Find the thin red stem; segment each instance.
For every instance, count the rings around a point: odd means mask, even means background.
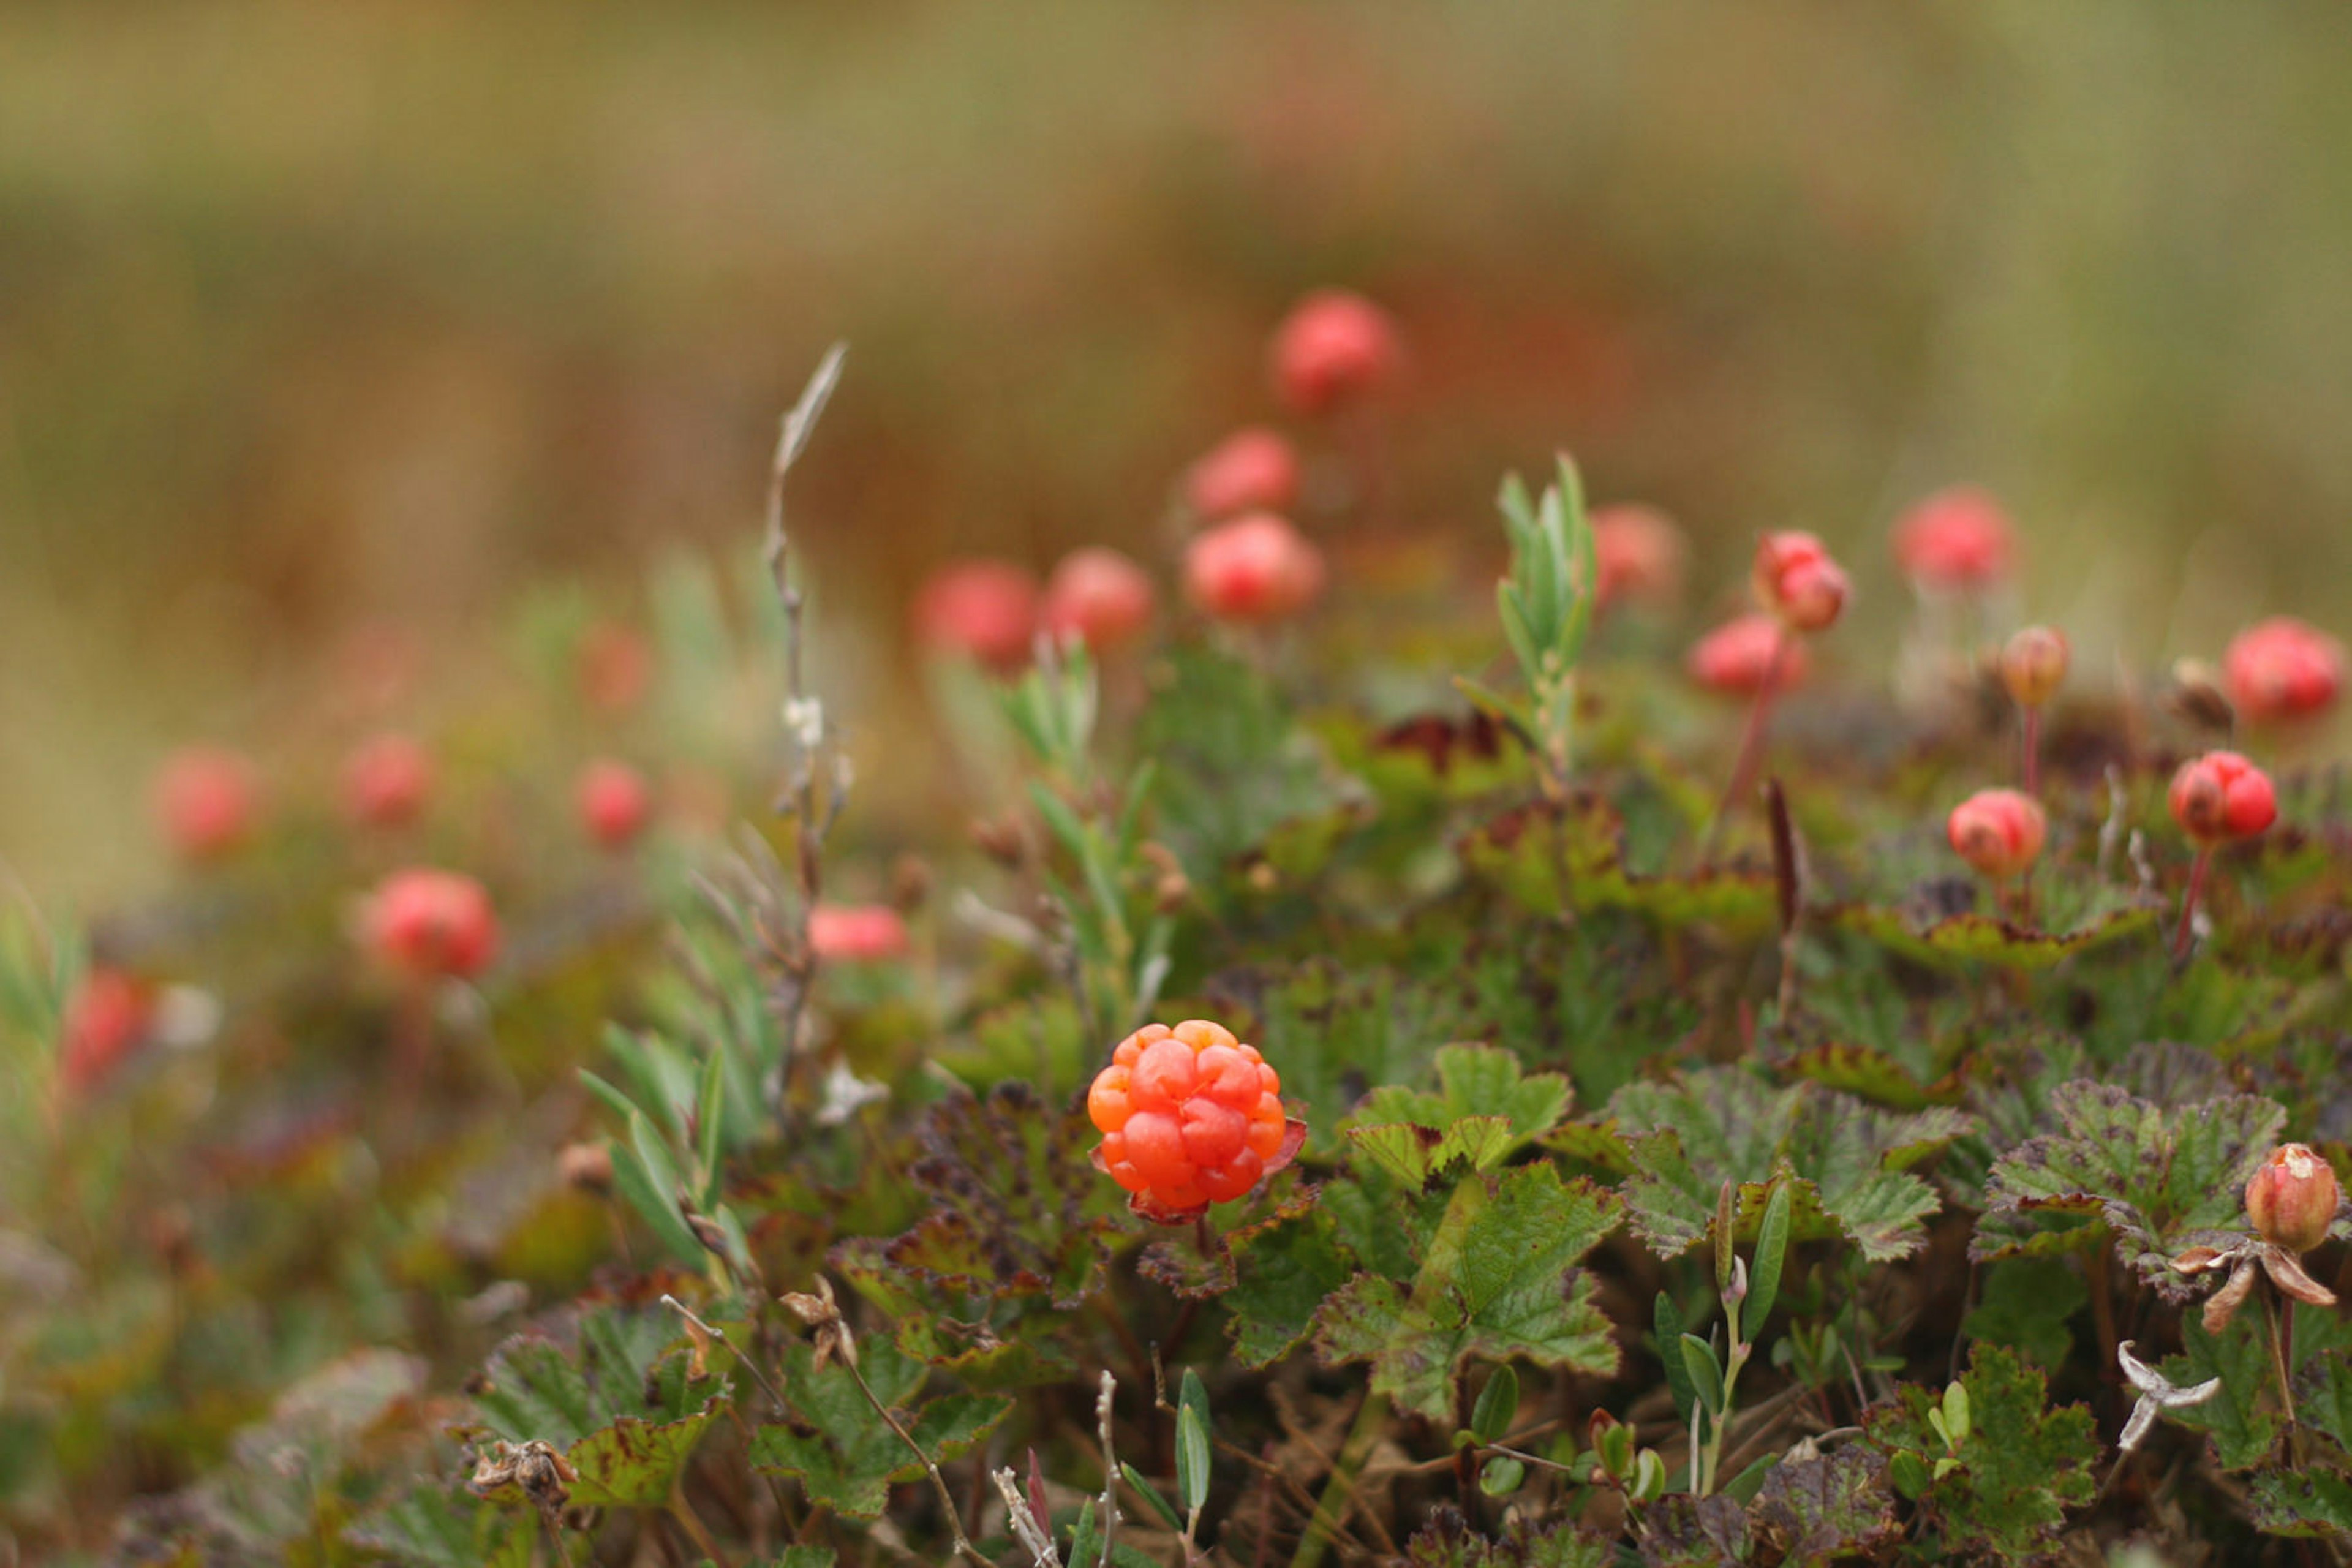
[[[2039,707],[2029,707],[2024,710],[2022,730],[2022,791],[2029,795],[2038,796],[2040,770],[2039,760],[2041,713]]]
[[[1702,868],[1710,863],[1727,816],[1752,785],[1760,757],[1771,703],[1779,687],[1790,640],[1785,627],[1777,627],[1762,679],[1748,715],[1733,769],[1701,849]]]
[[[2193,936],[2193,916],[2207,882],[2212,852],[2210,845],[2200,845],[2194,862],[2174,943],[2175,963],[2185,962],[2189,953]]]

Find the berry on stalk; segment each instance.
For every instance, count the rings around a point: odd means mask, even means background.
[[[1387,313],[1358,293],[1326,289],[1307,295],[1278,326],[1272,344],[1271,367],[1276,390],[1286,406],[1302,415],[1322,415],[1383,391],[1395,378],[1402,360],[1395,331]]]
[[[1185,475],[1184,496],[1190,510],[1201,519],[1211,521],[1254,510],[1287,511],[1296,502],[1299,488],[1299,463],[1291,444],[1277,432],[1264,426],[1248,426],[1232,433],[1192,464]]]
[[[423,811],[431,793],[435,769],[430,753],[415,739],[401,733],[383,733],[362,743],[347,757],[341,779],[344,810],[352,820],[365,826],[392,827],[408,824]]]
[[[2269,776],[2239,752],[2217,750],[2185,763],[2177,772],[2168,789],[2168,807],[2179,826],[2201,847],[2259,835],[2270,826],[2276,818],[2275,793]]]
[[[1898,565],[1922,589],[1965,593],[1982,589],[2009,576],[2015,553],[2015,532],[2005,510],[1989,492],[1972,487],[1956,487],[1929,495],[1908,510],[1895,526],[1894,544]]]
[[[495,956],[500,941],[498,922],[488,894],[478,881],[459,873],[421,868],[394,872],[381,883],[367,906],[362,928],[371,949],[394,968],[417,977],[470,978],[481,973]]]
[[[2330,1164],[2306,1144],[2290,1143],[2276,1147],[2248,1181],[2243,1194],[2246,1215],[2254,1230],[2267,1241],[2299,1255],[2318,1247],[2326,1237],[2337,1212],[2340,1195],[2337,1179]]]
[[[1161,1223],[1189,1222],[1215,1203],[1242,1198],[1265,1178],[1288,1164],[1304,1141],[1306,1124],[1287,1116],[1279,1097],[1280,1079],[1255,1047],[1239,1042],[1230,1030],[1209,1020],[1190,1020],[1172,1026],[1149,1024],[1120,1043],[1088,1090],[1087,1115],[1104,1136],[1094,1163],[1129,1193],[1134,1212]]]
[[[933,650],[968,657],[997,673],[1017,670],[1029,657],[1039,617],[1038,592],[1030,573],[1018,566],[997,560],[974,560],[940,568],[927,580],[915,601],[913,621],[919,641]]]
[[[1096,546],[1076,551],[1058,563],[1048,582],[1044,608],[1044,626],[1057,638],[1076,637],[1097,654],[1132,643],[1149,627],[1155,609],[1156,594],[1150,576],[1129,556],[1109,548]]]
[[[173,752],[158,773],[154,788],[154,805],[159,824],[172,847],[185,859],[200,863],[221,860],[250,840],[257,817],[258,787],[252,764],[240,753],[218,746],[193,745]]]
[[[821,903],[809,911],[809,944],[818,958],[839,963],[875,963],[905,956],[910,943],[905,920],[897,910],[886,905],[844,905]]]
[[[1759,540],[1751,578],[1759,603],[1791,631],[1809,633],[1826,629],[1838,619],[1850,591],[1849,580],[1816,536],[1801,531],[1765,533]]]
[[[1242,623],[1266,623],[1285,619],[1307,607],[1320,593],[1326,577],[1321,553],[1286,520],[1272,513],[1257,511],[1219,525],[1192,540],[1184,563],[1187,595],[1196,606],[1217,620]]]
[[[642,773],[626,763],[608,758],[590,763],[580,776],[576,788],[576,804],[582,823],[589,837],[605,849],[619,849],[635,840],[649,824],[653,812],[653,792]]]
[[[2311,718],[2326,711],[2337,701],[2345,680],[2346,651],[2342,643],[2294,616],[2276,616],[2248,628],[2231,641],[2223,657],[2223,674],[2231,699],[2241,714],[2251,722],[2268,723]]]
[[[2005,881],[2028,870],[2038,858],[2046,837],[2046,817],[2041,805],[2030,796],[2015,790],[1999,788],[1981,791],[1955,806],[1948,820],[1948,837],[1954,850],[1978,872],[1997,881]]]
[[[1754,697],[1769,683],[1778,690],[1800,685],[1809,671],[1809,657],[1801,642],[1783,642],[1781,626],[1773,616],[1759,612],[1740,616],[1706,634],[1692,647],[1685,660],[1686,670],[1698,684],[1727,695]],[[1776,647],[1779,651],[1778,669],[1773,668]]]
[[[1675,597],[1681,584],[1685,548],[1682,532],[1665,513],[1647,505],[1626,503],[1595,509],[1589,518],[1595,554],[1597,602],[1603,608],[1629,599],[1654,603],[1670,602]]]

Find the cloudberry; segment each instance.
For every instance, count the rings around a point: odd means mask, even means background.
[[[1674,599],[1680,585],[1685,546],[1681,531],[1664,512],[1652,507],[1631,502],[1595,509],[1590,519],[1595,552],[1598,601],[1604,607],[1626,599],[1663,602]]]
[[[2303,718],[2323,712],[2336,701],[2345,680],[2346,651],[2342,643],[2295,617],[2276,616],[2259,623],[2235,637],[2225,652],[2222,668],[2231,698],[2245,719],[2259,723]]]
[[[886,905],[848,905],[820,903],[809,911],[809,942],[817,957],[841,963],[873,963],[905,956],[909,947],[909,934],[904,919],[898,910]]]
[[[346,760],[342,778],[343,805],[348,816],[364,826],[396,827],[412,820],[423,810],[431,793],[434,770],[432,757],[423,745],[410,736],[391,731],[373,737],[359,745]]]
[[[429,868],[411,868],[394,873],[383,881],[368,904],[364,921],[364,935],[377,954],[394,967],[419,975],[474,976],[486,968],[499,946],[499,930],[489,897],[480,883],[462,874]]]
[[[60,1073],[67,1089],[77,1093],[87,1091],[107,1078],[154,1032],[155,998],[150,986],[120,971],[102,967],[88,971],[67,1003],[61,1025]]]
[[[1948,836],[1955,851],[1979,873],[2000,881],[2017,875],[2032,866],[2042,848],[2046,835],[2046,817],[2042,807],[2031,797],[2012,789],[1989,789],[1976,793],[1953,809],[1948,821]]]
[[[1047,584],[1043,616],[1046,629],[1058,637],[1075,637],[1098,654],[1131,643],[1149,627],[1155,607],[1156,595],[1150,576],[1130,557],[1112,549],[1094,545],[1073,552],[1056,565]]]
[[[1032,574],[1017,565],[997,560],[973,560],[945,566],[933,574],[919,591],[913,611],[914,627],[922,644],[935,650],[967,656],[999,673],[1018,669],[1029,657],[1039,617],[1039,595]]]
[[[1275,389],[1286,405],[1301,414],[1320,415],[1384,389],[1395,379],[1402,359],[1394,326],[1384,310],[1359,294],[1337,289],[1322,289],[1304,298],[1277,328],[1272,345],[1271,366]]]
[[[1916,503],[1899,520],[1895,531],[1894,549],[1903,572],[1922,587],[1955,591],[1976,590],[2008,576],[2015,552],[2014,530],[2003,508],[1990,493],[1969,486],[1936,492]]]
[[[1169,1221],[1189,1219],[1213,1203],[1237,1199],[1289,1163],[1305,1136],[1305,1124],[1287,1118],[1279,1096],[1280,1078],[1255,1049],[1216,1023],[1192,1019],[1174,1026],[1148,1025],[1122,1041],[1088,1091],[1087,1115],[1103,1135],[1096,1164],[1130,1194],[1130,1206],[1149,1217]]]
[[[2339,1184],[2331,1165],[2305,1143],[2289,1143],[2276,1147],[2249,1180],[2244,1190],[2244,1205],[2250,1223],[2263,1238],[2298,1254],[2314,1249],[2326,1239],[2339,1207]]]
[[[2024,709],[2037,709],[2048,703],[2064,679],[2071,659],[2070,645],[2062,632],[2045,626],[2029,626],[2014,633],[2004,647],[2000,660],[2000,676],[2012,700]]]
[[[221,747],[197,745],[184,748],[168,758],[156,777],[153,803],[159,823],[174,850],[192,862],[221,859],[246,843],[253,833],[258,813],[258,787],[252,764],[239,753]]]
[[[2181,764],[2171,784],[2168,796],[2171,814],[2180,827],[2201,845],[2258,835],[2270,826],[2277,816],[2274,790],[2268,775],[2238,752],[2216,750]]]
[[[575,787],[575,803],[583,828],[597,844],[608,849],[619,849],[636,838],[652,819],[653,793],[643,774],[626,763],[607,758],[590,763],[583,771]]]
[[[1686,670],[1702,687],[1732,695],[1753,696],[1766,684],[1776,645],[1780,645],[1780,664],[1774,689],[1785,689],[1801,683],[1808,672],[1811,661],[1801,643],[1790,637],[1784,642],[1782,630],[1777,619],[1760,612],[1738,616],[1706,635],[1692,647],[1685,660]]]
[[[1283,620],[1307,607],[1323,590],[1325,570],[1320,552],[1284,518],[1258,511],[1224,522],[1193,539],[1184,563],[1186,591],[1192,603],[1213,617],[1229,622],[1259,623]]]
[[[1751,578],[1759,603],[1791,629],[1804,633],[1824,630],[1838,619],[1851,588],[1846,575],[1817,536],[1799,531],[1765,533],[1759,540]]]
[[[1185,499],[1192,510],[1203,520],[1213,521],[1252,510],[1287,511],[1296,502],[1299,486],[1299,463],[1291,444],[1278,433],[1264,426],[1246,426],[1227,437],[1193,463],[1185,475]]]

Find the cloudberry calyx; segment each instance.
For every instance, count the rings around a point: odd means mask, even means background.
[[[2294,616],[2275,616],[2256,624],[2232,639],[2223,657],[2223,674],[2231,700],[2248,721],[2260,723],[2306,718],[2325,711],[2337,700],[2345,680],[2346,651],[2342,643]]]
[[[584,767],[576,786],[576,805],[583,828],[597,844],[608,849],[622,848],[637,837],[650,822],[653,811],[653,792],[642,773],[626,763],[612,759],[599,759]]]
[[[244,845],[252,835],[257,814],[257,786],[252,764],[239,753],[219,746],[194,745],[173,752],[158,771],[154,789],[154,806],[158,821],[172,848],[187,859],[200,862],[220,859]]]
[[[1983,587],[2008,576],[2015,553],[2015,531],[2004,509],[1989,492],[1971,487],[1958,487],[1935,493],[1916,503],[1897,522],[1893,543],[1899,566],[1915,583],[1925,588],[1964,591]]]
[[[1395,330],[1387,313],[1358,293],[1326,289],[1307,295],[1278,326],[1271,346],[1272,374],[1276,390],[1286,405],[1300,414],[1319,415],[1384,389],[1396,377],[1402,357]]]
[[[1029,657],[1039,617],[1038,592],[1030,573],[1016,565],[997,560],[973,560],[941,568],[928,579],[915,600],[913,622],[920,642],[933,650],[965,656],[998,672],[1017,670]]]
[[[394,967],[416,975],[468,978],[484,971],[499,949],[499,929],[488,895],[479,882],[462,874],[430,868],[411,868],[394,873],[382,882],[367,906],[363,930],[371,948]]]
[[[1954,849],[1977,871],[1999,881],[2026,871],[2039,856],[2046,837],[2046,816],[2041,805],[2031,797],[2013,789],[1997,788],[1979,792],[1956,806],[1948,820],[1948,836]]]
[[[2277,817],[2275,795],[2271,778],[2240,753],[2217,750],[2183,763],[2174,776],[2168,791],[2168,807],[2179,826],[2201,845],[2255,836],[2267,829]]]
[[[1846,576],[1816,535],[1800,531],[1768,532],[1759,539],[1751,577],[1758,602],[1793,631],[1814,632],[1826,629],[1837,620],[1851,589]]]
[[[1738,616],[1706,635],[1691,648],[1685,664],[1693,679],[1710,689],[1736,696],[1753,696],[1765,686],[1776,647],[1783,642],[1784,631],[1776,617],[1759,612]],[[1801,683],[1809,671],[1809,658],[1801,641],[1790,637],[1781,648],[1774,689],[1786,689]]]
[[[2303,1143],[2288,1143],[2275,1148],[2248,1181],[2243,1195],[2249,1222],[2263,1238],[2299,1255],[2315,1248],[2326,1239],[2339,1206],[2339,1184],[2330,1163]]]
[[[431,793],[434,771],[431,754],[415,738],[400,733],[383,733],[363,742],[347,758],[342,777],[343,803],[347,814],[356,822],[367,826],[392,827],[409,823],[422,811]]]
[[[1597,596],[1603,608],[1628,598],[1654,602],[1673,600],[1680,585],[1685,546],[1681,531],[1664,512],[1646,505],[1625,503],[1596,509],[1590,517],[1595,553]]]
[[[1256,1049],[1214,1021],[1191,1020],[1173,1026],[1148,1025],[1121,1042],[1088,1092],[1087,1115],[1104,1136],[1094,1163],[1129,1194],[1131,1209],[1162,1224],[1187,1222],[1214,1203],[1236,1200],[1290,1163],[1306,1137],[1305,1122],[1287,1117],[1279,1096],[1280,1079]]]
[[[1156,594],[1149,574],[1129,556],[1107,547],[1092,546],[1075,551],[1058,563],[1049,579],[1043,614],[1045,628],[1058,638],[1075,637],[1099,653],[1131,643],[1149,627],[1156,605]]]
[[[2022,708],[2037,709],[2046,704],[2063,682],[2071,662],[2071,647],[2063,634],[2054,628],[2039,625],[2024,627],[2011,636],[2002,649],[2000,665],[2002,680],[2011,699]]]
[[[1187,506],[1200,518],[1211,521],[1253,510],[1286,511],[1296,503],[1299,486],[1299,462],[1290,443],[1277,432],[1264,426],[1248,426],[1234,432],[1195,461],[1186,472],[1184,492]]]
[[[1246,514],[1203,532],[1191,542],[1184,563],[1186,591],[1193,605],[1218,620],[1261,624],[1284,619],[1306,608],[1320,594],[1326,574],[1321,554],[1289,521],[1270,512]]]

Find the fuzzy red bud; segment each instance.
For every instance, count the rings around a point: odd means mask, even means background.
[[[2277,816],[2274,789],[2269,776],[2240,753],[2217,750],[2184,763],[2174,775],[2168,793],[2168,805],[2177,823],[2190,837],[2204,845],[2259,835],[2272,825]]]
[[[2226,648],[2222,673],[2231,700],[2247,721],[2259,723],[2305,718],[2326,711],[2337,701],[2345,680],[2346,649],[2342,642],[2292,616],[2277,616],[2263,621],[2241,633]]]
[[[2046,837],[2046,816],[2039,803],[2016,790],[2002,788],[1981,791],[1955,806],[1948,820],[1948,837],[1953,847],[1978,873],[2002,881],[2027,870],[2038,858]]]
[[[2268,1241],[2298,1255],[2315,1248],[2326,1239],[2340,1203],[2338,1181],[2330,1164],[2305,1143],[2287,1143],[2273,1150],[2247,1183],[2243,1195],[2247,1215],[2254,1230]]]

